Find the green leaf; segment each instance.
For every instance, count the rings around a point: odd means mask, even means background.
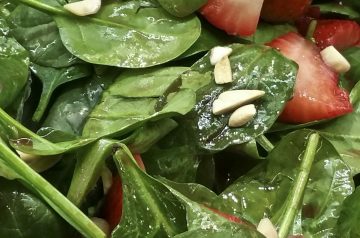
[[[74,235],[74,233],[70,226],[53,211],[49,206],[23,186],[17,181],[10,181],[0,178],[0,209],[1,213],[0,222],[1,223],[0,232],[0,237],[47,237],[50,233],[53,238],[61,238]]]
[[[68,192],[67,197],[72,203],[79,207],[81,206],[89,192],[95,185],[99,178],[101,174],[102,170],[105,165],[105,159],[111,155],[113,151],[112,151],[117,142],[109,140],[103,139],[91,145],[83,148],[82,150],[78,152],[79,156],[76,165],[70,187]]]
[[[5,144],[3,140],[0,140],[0,157],[19,177],[29,188],[37,194],[62,217],[71,225],[77,229],[81,233],[85,236],[89,237],[98,238],[105,238],[105,234],[84,214],[74,205],[68,200],[46,180],[33,170],[22,160]]]
[[[171,14],[178,17],[184,17],[189,15],[197,10],[208,1],[206,0],[157,0],[162,7]]]
[[[353,112],[349,114],[343,116],[330,121],[329,122],[316,128],[322,136],[326,138],[332,143],[339,153],[343,158],[351,167],[353,171],[354,175],[360,172],[360,126],[360,83],[358,82],[355,86],[351,92],[350,97],[351,102],[353,105]]]
[[[173,194],[160,182],[143,172],[137,165],[131,154],[124,146],[120,146],[119,150],[114,154],[114,159],[122,179],[123,187],[123,215],[120,223],[115,229],[112,234],[112,238],[133,238],[140,237],[144,238],[151,237],[172,237],[175,235],[186,231],[185,209]]]
[[[39,121],[42,117],[46,109],[52,94],[56,88],[65,83],[88,76],[92,73],[90,65],[80,64],[72,66],[65,68],[58,68],[44,67],[39,65],[33,64],[31,68],[33,72],[41,81],[43,86],[39,104],[33,116],[33,121]]]
[[[222,193],[220,195],[221,199],[213,205],[220,210],[242,217],[256,224],[264,217],[270,217],[276,225],[280,221],[287,203],[289,188],[293,185],[300,168],[301,159],[306,147],[306,142],[309,136],[313,132],[305,130],[301,130],[292,133],[283,138],[279,144],[274,148],[264,162],[237,180]],[[342,160],[340,156],[332,145],[325,138],[320,138],[319,145],[321,145],[316,152],[315,159],[309,175],[309,180],[307,184],[301,206],[298,212],[302,214],[294,223],[294,231],[299,231],[303,234],[307,233],[312,235],[312,237],[327,237],[335,232],[334,228],[340,215],[341,205],[345,198],[353,192],[353,182],[350,170]]]
[[[350,238],[360,237],[360,229],[359,225],[360,219],[360,211],[359,207],[360,201],[360,187],[358,187],[353,194],[348,197],[343,203],[343,208],[340,215],[337,226],[337,234],[339,237]]]
[[[88,116],[99,101],[104,90],[112,83],[118,72],[115,68],[104,75],[98,76],[96,75],[90,78],[85,81],[77,82],[66,87],[63,93],[58,96],[55,102],[52,106],[42,126],[45,128],[49,127],[68,134],[76,136],[81,135],[84,124]]]
[[[101,101],[92,111],[84,127],[83,134],[84,137],[98,138],[106,136],[120,136],[137,128],[150,120],[154,121],[159,119],[166,118],[178,115],[183,115],[189,112],[195,103],[195,95],[193,91],[188,89],[177,89],[176,85],[177,81],[166,86],[166,90],[162,85],[163,92],[159,91],[158,85],[153,78],[155,74],[155,78],[169,83],[178,78],[183,69],[179,71],[170,67],[163,69],[158,69],[144,70],[144,74],[136,73],[137,77],[130,81],[126,79],[129,77],[133,78],[133,74],[127,74],[121,75],[116,80],[104,93]],[[134,81],[141,82],[148,85],[148,92],[144,93],[138,96],[151,95],[158,95],[162,93],[162,95],[157,97],[131,97],[133,98],[123,97],[117,91],[119,83],[124,87],[123,80],[134,86]],[[163,75],[170,78],[170,80],[164,78]],[[167,70],[171,74],[164,74]],[[156,77],[160,74],[159,78]]]
[[[349,19],[359,19],[360,17],[360,13],[354,10],[352,7],[344,5],[345,4],[331,3],[323,3],[325,4],[314,5],[315,7],[319,7],[322,14],[336,14],[344,16],[348,18]],[[347,0],[343,1],[346,2],[346,1]]]
[[[342,52],[343,56],[348,60],[351,66],[350,70],[345,74],[347,79],[348,79],[355,83],[359,81],[360,77],[360,47],[353,47],[347,49]]]
[[[187,217],[188,231],[174,237],[189,237],[189,235],[200,235],[201,231],[205,234],[210,234],[211,237],[216,234],[226,234],[229,238],[231,234],[235,237],[264,237],[259,233],[258,233],[254,225],[251,224],[238,218],[239,222],[234,222],[229,220],[224,216],[222,216],[220,210],[218,214],[215,209],[208,205],[213,200],[217,199],[217,195],[203,186],[196,184],[180,184],[165,180],[161,180],[175,196],[176,195],[186,208],[187,212]],[[229,216],[231,214],[223,214]]]
[[[29,62],[28,53],[17,41],[12,38],[7,38],[3,36],[0,36],[0,96],[0,107],[4,108],[10,105],[14,101],[26,84],[28,79],[29,69],[28,71]]]
[[[131,68],[138,68],[147,67],[164,63],[176,58],[184,52],[196,41],[200,34],[201,25],[196,16],[181,19],[170,16],[167,12],[158,7],[148,7],[144,8],[140,7],[139,1],[131,0],[133,1],[108,1],[104,2],[99,12],[95,16],[84,18],[75,18],[57,15],[55,18],[60,31],[61,38],[68,50],[75,55],[83,60],[91,63]]]
[[[276,38],[289,32],[297,32],[297,28],[292,25],[288,24],[281,24],[275,25],[263,22],[260,22],[257,28],[255,33],[251,36],[247,37],[243,37],[243,39],[248,40],[254,43],[263,44],[271,41]]]
[[[236,44],[231,46],[233,51],[229,58],[231,63],[233,82],[225,85],[217,85],[213,78],[210,84],[198,90],[197,95],[198,100],[193,113],[194,121],[192,125],[193,133],[197,138],[200,147],[212,151],[219,151],[231,145],[244,143],[248,142],[267,131],[277,119],[285,104],[292,96],[297,70],[296,64],[280,55],[277,51],[264,46],[250,45],[240,45]],[[229,90],[238,90],[240,89],[256,89],[265,91],[265,96],[254,103],[257,111],[254,119],[242,127],[236,128],[231,128],[227,125],[230,115],[228,114],[218,116],[212,115],[212,105],[214,100],[223,92]],[[209,54],[192,66],[192,70],[198,72],[206,77],[209,73],[213,71],[213,67],[209,61]]]
[[[52,17],[33,8],[23,5],[19,5],[11,14],[8,18],[8,20],[12,27],[11,33],[23,47],[29,51],[30,55],[31,61],[36,64],[49,67],[66,67],[80,62],[82,62],[66,50],[60,38],[59,31]]]

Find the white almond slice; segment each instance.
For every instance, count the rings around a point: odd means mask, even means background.
[[[105,165],[104,166],[101,172],[101,177],[103,185],[103,190],[104,194],[107,194],[110,189],[112,185],[112,177],[113,177],[111,172],[109,168]]]
[[[101,0],[82,0],[84,1],[80,1],[67,4],[64,5],[64,8],[74,14],[78,16],[84,16],[91,15],[96,13],[100,10],[101,4]]]
[[[339,73],[344,73],[350,70],[350,64],[342,54],[333,46],[328,46],[320,52],[322,58],[325,63],[335,71]]]
[[[251,121],[256,114],[256,109],[254,105],[255,104],[250,104],[241,107],[234,111],[231,115],[228,123],[229,127],[240,127],[247,123],[247,122]]]
[[[225,47],[217,46],[213,48],[212,48],[210,52],[210,62],[212,65],[216,65],[220,60],[226,56],[228,56],[232,53],[232,49],[228,47]]]
[[[216,64],[214,70],[214,74],[215,82],[218,84],[224,84],[232,82],[232,74],[230,62],[228,57],[226,56],[225,56]]]
[[[107,237],[110,235],[111,231],[109,223],[104,219],[96,217],[92,217],[91,219],[94,223],[95,224],[105,233]]]
[[[257,227],[257,230],[267,238],[278,238],[278,234],[275,227],[274,226],[271,221],[267,218],[262,218],[264,219],[261,219]]]
[[[233,90],[229,91],[226,91],[220,94],[218,98],[213,103],[213,114],[216,115],[220,115],[234,110],[239,107],[251,102],[265,95],[265,92],[260,90]]]

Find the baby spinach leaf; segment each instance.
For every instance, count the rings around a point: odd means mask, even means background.
[[[213,210],[206,206],[208,202],[217,198],[217,195],[201,185],[193,184],[178,184],[170,181],[162,180],[171,192],[179,198],[186,208],[187,212],[187,219],[188,231],[175,237],[187,237],[191,234],[198,235],[202,232],[210,234],[210,238],[211,236],[218,233],[230,235],[231,233],[235,237],[263,237],[255,228],[252,224],[243,221],[239,218],[239,222],[230,221]]]
[[[1,213],[0,222],[1,223],[0,232],[0,237],[47,237],[50,233],[52,237],[57,238],[67,237],[74,235],[74,232],[68,224],[60,217],[45,203],[34,194],[27,189],[17,181],[11,181],[0,178],[0,209]]]
[[[354,174],[360,173],[360,132],[360,85],[359,81],[355,86],[351,92],[350,97],[351,102],[353,105],[353,112],[349,114],[343,116],[330,121],[327,123],[317,127],[317,129],[321,135],[329,140],[334,146],[343,158],[349,165],[352,169]]]
[[[8,20],[11,25],[11,33],[23,47],[29,51],[30,55],[31,61],[36,64],[49,67],[66,67],[81,61],[67,51],[60,38],[59,31],[51,16],[30,7],[23,5],[18,5],[8,18]],[[50,4],[50,1],[46,2]]]
[[[276,25],[263,22],[260,22],[257,28],[255,33],[251,36],[247,37],[243,37],[243,39],[248,40],[254,43],[263,44],[269,42],[278,37],[289,32],[297,32],[297,28],[292,25],[288,24],[280,24]]]
[[[337,235],[340,237],[349,238],[360,237],[360,229],[359,225],[360,219],[360,211],[359,207],[360,201],[360,187],[358,187],[353,194],[346,198],[344,202],[343,203],[343,208],[340,215],[337,226]]]
[[[197,139],[200,147],[212,151],[219,151],[231,145],[244,143],[250,141],[263,133],[269,129],[278,117],[286,102],[291,98],[296,76],[297,68],[296,64],[280,55],[277,51],[264,46],[252,45],[243,45],[235,44],[231,46],[233,51],[229,58],[231,63],[233,82],[225,85],[217,85],[213,79],[211,83],[197,91],[197,103],[194,110],[192,128]],[[215,99],[223,92],[229,90],[237,90],[239,89],[256,89],[265,91],[265,96],[255,102],[257,113],[252,121],[239,128],[231,128],[228,126],[229,114],[218,116],[212,115],[212,105]],[[206,56],[192,66],[192,71],[205,75],[213,71],[213,67],[210,63],[208,54]]]
[[[346,73],[346,78],[347,78],[353,82],[358,82],[360,78],[360,47],[352,47],[347,49],[342,52],[343,56],[348,60],[351,66],[350,70]]]
[[[344,16],[350,19],[359,19],[360,17],[360,13],[356,11],[352,8],[350,6],[342,5],[344,4],[332,3],[323,3],[325,4],[313,5],[319,7],[322,14],[336,14]]]
[[[78,152],[79,158],[78,158],[67,197],[72,203],[79,207],[81,206],[89,192],[95,185],[99,178],[101,174],[102,170],[105,165],[105,159],[111,155],[113,151],[112,151],[117,142],[105,139],[101,139],[95,143],[84,148]]]
[[[172,237],[175,235],[186,231],[186,227],[185,210],[183,206],[171,192],[160,182],[146,174],[139,168],[131,154],[123,144],[114,155],[114,159],[123,182],[123,215],[120,223],[115,229],[112,234],[113,238],[160,237]]]
[[[26,84],[28,79],[29,69],[28,71],[29,61],[28,54],[26,50],[13,38],[8,38],[4,36],[0,36],[0,96],[0,107],[4,108],[10,105],[14,101]]]
[[[21,179],[30,189],[36,193],[50,206],[62,217],[71,225],[77,229],[81,233],[85,236],[97,238],[105,238],[105,234],[84,214],[74,205],[68,200],[56,189],[47,181],[41,176],[33,170],[10,149],[1,138],[0,141],[0,157],[15,173],[19,175],[19,179]]]
[[[108,1],[104,2],[99,12],[95,16],[84,18],[75,18],[57,15],[55,18],[60,31],[61,38],[68,50],[75,55],[83,60],[91,63],[131,68],[138,68],[147,67],[164,63],[176,58],[184,52],[196,41],[200,34],[201,25],[196,16],[184,18],[178,18],[170,16],[166,11],[159,7],[151,7],[141,8],[139,1],[131,0],[133,1]]]
[[[171,14],[177,17],[184,17],[189,15],[197,10],[208,1],[206,0],[157,0],[162,7]]]
[[[94,139],[75,139],[75,140],[53,143],[45,139],[31,131],[14,119],[10,117],[7,113],[0,108],[0,128],[4,129],[1,134],[4,140],[9,141],[14,148],[21,151],[25,153],[37,155],[55,155],[60,154],[74,150],[82,147],[94,141]]]
[[[52,94],[56,88],[65,83],[88,76],[90,75],[92,71],[90,65],[82,64],[75,65],[68,67],[64,68],[60,68],[44,67],[36,64],[32,64],[31,67],[32,71],[41,81],[43,86],[39,104],[33,116],[33,121],[39,121],[42,117],[46,109]]]
[[[53,128],[54,130],[63,132],[70,135],[79,136],[81,133],[86,119],[100,99],[103,92],[113,81],[119,70],[113,69],[103,75],[96,75],[90,78],[85,81],[77,82],[66,87],[63,93],[60,94],[51,108],[43,124],[43,128]]]
[[[131,85],[135,85],[126,78],[134,76],[130,74],[125,74],[117,79],[104,93],[101,101],[93,110],[84,126],[83,135],[85,137],[99,138],[105,136],[120,136],[137,128],[149,120],[154,121],[160,119],[188,113],[192,108],[195,103],[195,95],[193,91],[188,89],[177,89],[176,86],[170,83],[177,78],[183,70],[178,71],[170,67],[168,68],[159,70],[157,69],[145,70],[143,75],[140,71],[133,80],[148,84],[148,92],[138,96],[149,95],[158,95],[162,93],[161,97],[135,97],[129,98],[117,93],[118,83],[124,86],[123,81],[126,80]],[[167,89],[160,87],[164,92],[159,92],[158,84],[153,80],[152,75],[164,75],[171,79],[166,81],[164,76],[157,78],[163,82],[168,82]],[[164,74],[167,70],[170,74]]]
[[[283,138],[279,144],[273,149],[265,161],[248,173],[242,176],[224,191],[219,197],[223,198],[215,202],[215,207],[221,210],[243,217],[256,225],[263,216],[271,218],[274,223],[279,223],[286,206],[289,189],[292,185],[299,171],[302,156],[305,150],[306,142],[312,131],[300,130],[292,133]],[[303,234],[307,233],[315,237],[327,237],[335,232],[334,228],[338,220],[344,199],[352,193],[353,189],[353,183],[350,170],[342,160],[340,156],[332,145],[325,138],[320,138],[319,145],[313,165],[310,171],[309,178],[300,210],[302,214],[301,217],[297,218],[294,227],[299,226]]]

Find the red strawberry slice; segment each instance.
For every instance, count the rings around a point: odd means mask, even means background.
[[[311,0],[291,0],[293,1],[285,0],[264,0],[263,8],[262,9],[261,14],[261,18],[267,21],[272,22],[289,22],[297,20],[300,17],[304,14],[311,3]]]
[[[339,50],[342,50],[355,45],[360,41],[360,27],[358,23],[354,21],[350,20],[318,20],[316,28],[313,36],[319,48],[322,49],[326,48],[328,46],[332,45]]]
[[[236,35],[245,36],[252,35],[256,30],[257,25],[259,20],[263,0],[209,0],[205,6],[201,8],[200,12],[208,21],[216,27],[225,31],[231,35]]]
[[[288,33],[272,41],[268,45],[279,50],[285,56],[296,62],[299,66],[293,98],[287,103],[284,110],[280,116],[280,121],[288,123],[304,123],[319,120],[333,118],[348,113],[352,111],[352,106],[350,102],[348,93],[342,89],[338,87],[338,75],[327,66],[323,61],[320,55],[320,50],[311,42],[296,33]]]

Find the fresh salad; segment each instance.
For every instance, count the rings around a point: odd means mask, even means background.
[[[189,238],[265,237],[270,238],[360,237],[360,177],[360,19],[360,0],[116,0],[0,0],[0,237],[23,238],[106,238],[160,238],[164,237]]]

